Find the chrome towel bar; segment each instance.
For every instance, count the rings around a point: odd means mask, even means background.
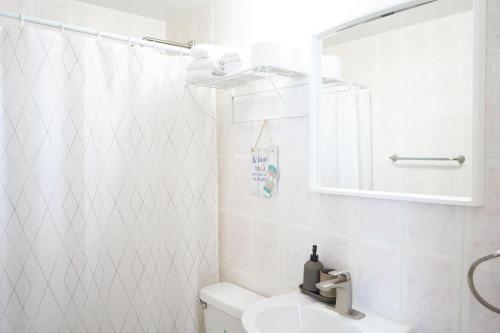
[[[475,298],[484,306],[493,312],[500,313],[500,308],[496,307],[489,303],[483,298],[479,294],[474,284],[474,271],[480,264],[484,262],[495,258],[500,257],[500,249],[494,253],[480,258],[473,262],[468,271],[468,284],[471,291]]]
[[[460,164],[462,164],[466,161],[465,156],[461,155],[459,155],[455,157],[449,157],[451,158],[445,157],[402,157],[395,154],[389,157],[393,162],[395,162],[399,160],[404,160],[425,161],[455,161],[459,163]]]

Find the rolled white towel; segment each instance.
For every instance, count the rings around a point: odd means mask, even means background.
[[[195,59],[205,59],[210,57],[210,46],[208,45],[201,44],[199,45],[195,45],[195,46],[191,48],[190,53],[191,57],[192,57]]]
[[[212,70],[208,69],[196,69],[198,70],[194,70],[186,71],[185,77],[185,81],[188,83],[196,83],[206,81],[212,79],[217,78],[223,75],[223,74],[214,73]]]
[[[223,71],[226,75],[235,73],[236,72],[240,71],[243,67],[243,62],[230,62],[232,63],[227,63],[221,66]]]
[[[243,61],[239,53],[235,52],[227,52],[229,53],[224,53],[222,56],[217,59],[217,64],[219,64],[226,75],[227,74],[231,74],[236,72],[242,69],[243,65]]]
[[[200,70],[205,70],[207,69],[212,71],[217,74],[223,74],[232,73],[239,70],[243,67],[243,61],[236,59],[228,59],[232,61],[225,61],[221,60],[222,58],[218,60],[208,59],[201,59],[193,60],[187,67],[187,71]]]
[[[221,57],[217,59],[217,63],[221,65],[223,65],[229,63],[242,62],[242,58],[239,56],[233,56],[229,57]]]
[[[191,70],[208,69],[218,72],[222,72],[223,70],[223,65],[218,63],[215,61],[211,59],[195,59],[197,60],[193,60],[187,67],[188,72],[189,71]]]
[[[221,53],[220,58],[241,58],[241,56],[239,52],[226,52],[222,54]]]
[[[186,81],[189,83],[197,83],[208,80],[218,78],[225,75],[232,74],[239,71],[243,68],[243,60],[238,52],[227,51],[223,53],[219,52],[219,56],[214,55],[210,56],[211,51],[213,51],[211,47],[207,45],[198,45],[191,49],[191,56],[195,59],[186,67]]]
[[[235,60],[240,60],[241,62],[241,54],[238,52],[230,51],[226,51],[228,52],[224,52],[218,55],[218,59],[230,61]]]

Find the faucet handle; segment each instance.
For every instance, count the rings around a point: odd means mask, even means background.
[[[351,280],[350,272],[346,271],[330,271],[328,274],[336,278],[340,278],[345,277],[345,281],[347,281]]]

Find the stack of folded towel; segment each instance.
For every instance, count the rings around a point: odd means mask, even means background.
[[[234,73],[241,69],[243,66],[243,62],[241,56],[236,52],[224,52],[220,55],[215,56],[211,54],[212,49],[204,45],[199,45],[191,48],[191,56],[194,60],[187,66],[186,81],[190,83],[195,83],[215,78]]]

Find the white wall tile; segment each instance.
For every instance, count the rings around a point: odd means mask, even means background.
[[[186,13],[177,16],[168,20],[166,24],[166,35],[169,39],[184,42],[198,38],[194,38],[196,29],[195,28],[195,19],[191,13]]]
[[[217,90],[216,95],[216,102],[217,116],[220,121],[218,124],[222,122],[229,125],[232,124],[233,117],[232,100],[232,92],[229,90]]]
[[[272,219],[278,222],[282,221],[283,217],[285,213],[285,205],[286,199],[284,193],[279,193],[281,191],[278,186],[278,194],[273,197],[273,201],[267,198],[254,196],[252,194],[251,199],[254,204],[253,209],[253,213],[260,217]]]
[[[233,34],[233,27],[235,20],[233,13],[235,2],[233,1],[218,0],[214,0],[214,19],[217,23],[214,27],[214,43],[219,44],[223,44],[234,45],[234,43],[228,43],[231,38]]]
[[[268,220],[255,220],[253,224],[253,228],[251,255],[251,271],[264,278],[276,281],[280,274],[281,261],[282,241],[283,239],[282,226],[278,223]]]
[[[340,197],[325,195],[313,195],[312,197],[311,218],[315,227],[322,229],[332,229],[344,231],[352,231],[356,229],[360,204],[359,200],[347,197]]]
[[[217,126],[217,140],[220,144],[218,147],[218,153],[221,154],[231,154],[233,151],[232,128],[231,124],[219,123]]]
[[[36,14],[37,16],[53,20],[65,22],[72,22],[72,0],[36,0]]]
[[[207,1],[195,9],[195,18],[194,16],[195,24],[195,32],[194,32],[197,37],[196,43],[200,44],[213,43],[214,41],[214,30],[215,24],[214,17],[215,13],[211,1]],[[187,40],[183,40],[182,42],[187,42]]]
[[[402,305],[403,317],[408,321],[414,323],[416,332],[459,332],[460,326],[460,295],[462,279],[460,275],[461,271],[461,257],[457,255],[448,255],[439,252],[406,248],[403,265],[404,269],[402,286],[403,290]]]
[[[231,136],[231,140],[228,144],[232,144],[232,153],[239,154],[249,154],[251,148],[255,146],[255,145],[260,127],[258,127],[262,124],[256,123],[249,122],[251,123],[240,123],[233,125],[231,129],[231,133],[238,133]],[[263,142],[262,142],[260,147],[265,147],[268,141],[268,134],[267,129],[264,129],[262,137]]]
[[[118,11],[111,9],[97,6],[79,1],[73,2],[73,20],[75,24],[113,32],[141,38],[150,35],[153,37],[163,38],[166,30],[166,23],[161,21],[123,12]]]
[[[309,144],[309,137],[305,137],[301,134],[307,133],[308,129],[309,123],[307,118],[299,118],[293,119],[293,118],[283,124],[283,157],[287,159],[308,160]]]
[[[303,190],[309,187],[308,180],[308,168],[306,162],[296,162],[292,161],[285,164],[286,166],[280,173],[279,188],[281,196],[286,205],[283,210],[283,218],[289,221],[295,221],[304,225],[312,224],[312,208],[311,204],[313,199],[311,194]]]
[[[404,245],[419,248],[424,248],[453,253],[458,253],[462,250],[463,238],[464,208],[444,205],[420,204],[406,204],[402,218],[402,222],[404,225]]]
[[[487,157],[500,157],[500,54],[496,54],[487,57],[486,60],[487,67],[486,96],[486,122],[485,139],[486,145],[485,149]]]
[[[247,289],[252,290],[253,288],[253,275],[248,270],[236,269],[233,265],[229,265],[221,264],[220,267],[220,280],[233,283]]]
[[[500,14],[500,2],[497,0],[488,0],[487,3],[487,51],[489,54],[496,53],[500,53],[500,24],[498,18]]]
[[[256,199],[259,199],[250,194],[250,181],[248,177],[250,170],[249,160],[245,158],[232,159],[232,162],[230,180],[230,201],[231,208],[240,211],[240,212],[251,213],[255,212],[256,206]]]
[[[402,238],[402,214],[401,203],[396,201],[382,200],[363,200],[362,204],[359,209],[357,232],[365,237],[373,237],[396,242],[401,242]]]
[[[484,206],[467,209],[465,217],[465,244],[464,248],[465,254],[476,256],[482,256],[493,251],[498,250],[498,246],[500,242],[500,226],[499,222],[500,210],[500,159],[486,159],[485,182],[486,186],[485,197],[485,201]]]
[[[314,236],[312,244],[316,244],[318,247],[319,258],[325,267],[338,270],[352,270],[354,267],[355,243],[353,240],[352,234],[343,232],[329,231],[318,229],[314,230]]]
[[[251,262],[251,245],[253,230],[253,223],[251,219],[245,216],[231,215],[222,212],[219,217],[220,225],[221,223],[220,236],[220,254],[222,255],[221,260],[223,264],[233,266],[240,269],[249,269]]]
[[[5,11],[9,11],[17,13],[21,13],[27,15],[34,15],[35,13],[35,6],[36,0],[1,0],[0,2],[0,6],[1,10]]]
[[[402,246],[391,242],[359,238],[355,244],[354,267],[352,273],[353,285],[354,303],[367,310],[373,311],[390,318],[400,319],[401,281],[402,271],[401,264]]]
[[[281,270],[280,280],[286,285],[293,288],[297,288],[303,281],[303,270],[305,261],[308,259],[307,251],[312,251],[313,238],[312,227],[304,226],[300,224],[285,224],[283,227],[283,236],[280,260]],[[319,250],[324,250],[321,246]]]
[[[282,294],[296,290],[296,288],[292,288],[288,286],[279,283],[274,280],[267,278],[259,276],[254,276],[252,281],[252,285],[251,290],[253,290],[257,293],[266,297],[270,297]]]
[[[220,208],[229,208],[231,202],[231,186],[232,168],[231,170],[232,162],[232,158],[224,158],[223,156],[218,158],[218,178],[217,176],[218,184],[218,193]]]

